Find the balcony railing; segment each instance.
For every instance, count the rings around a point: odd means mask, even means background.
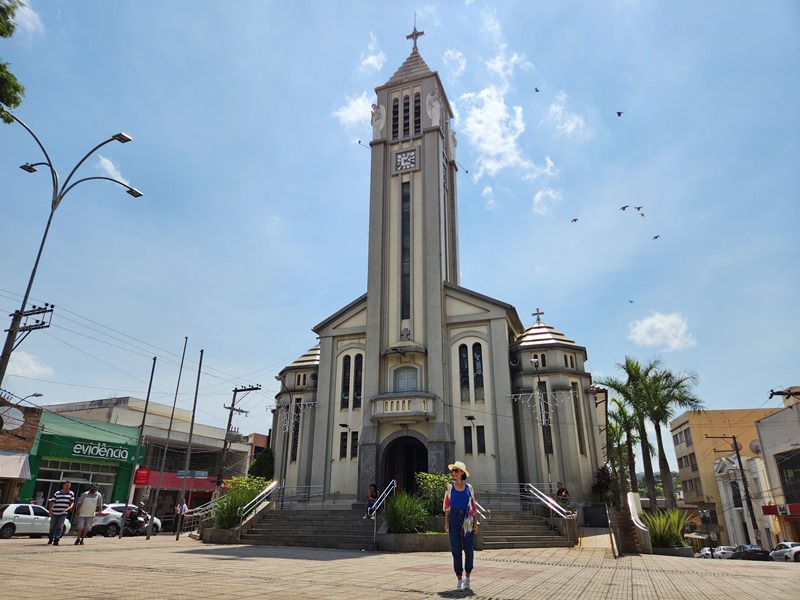
[[[409,391],[400,393],[382,394],[371,399],[371,421],[378,422],[412,423],[431,420],[436,418],[435,405],[436,399],[435,395],[420,391]]]

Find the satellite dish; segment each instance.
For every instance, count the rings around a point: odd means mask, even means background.
[[[737,441],[736,442],[731,444],[732,449],[735,451],[741,451],[743,447],[741,443]]]
[[[750,442],[749,447],[750,451],[754,454],[757,455],[761,455],[762,450],[761,447],[759,440],[755,439]]]
[[[20,428],[24,423],[24,413],[16,407],[10,406],[0,407],[0,430],[5,431],[11,431]]]

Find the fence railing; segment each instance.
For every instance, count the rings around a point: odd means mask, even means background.
[[[389,483],[372,506],[367,508],[366,515],[373,519],[373,542],[375,542],[377,534],[377,521],[376,517],[377,513],[385,503],[389,495],[395,492],[397,485],[396,480],[391,480]]]
[[[247,504],[237,510],[240,520],[238,530],[238,537],[240,538],[244,523],[252,517],[255,513],[255,511],[262,507],[266,503],[270,501],[270,496],[278,487],[278,482],[273,480],[266,488]]]

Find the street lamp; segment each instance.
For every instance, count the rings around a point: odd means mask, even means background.
[[[11,355],[16,347],[16,340],[39,264],[55,211],[68,192],[77,185],[84,182],[94,180],[104,180],[113,182],[125,188],[127,193],[136,198],[143,196],[142,192],[122,181],[111,177],[99,176],[81,178],[71,183],[72,178],[84,162],[101,147],[114,141],[127,144],[132,139],[129,135],[120,132],[103,141],[87,153],[83,157],[70,172],[64,183],[60,185],[58,174],[43,144],[32,130],[22,121],[9,111],[3,110],[3,114],[8,114],[11,118],[22,126],[35,140],[45,157],[45,161],[36,163],[26,163],[20,167],[24,171],[32,173],[37,171],[36,166],[46,166],[50,171],[52,182],[52,192],[51,209],[38,252],[20,308],[13,313],[10,327],[0,357],[0,385],[2,385]]]
[[[698,512],[701,518],[701,521],[705,523],[706,527],[707,544],[710,549],[710,558],[713,559],[713,547],[711,543],[711,537],[709,529],[711,510],[699,510]]]

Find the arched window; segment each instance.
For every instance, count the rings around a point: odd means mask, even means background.
[[[415,93],[414,98],[414,133],[417,134],[421,133],[421,112],[420,93]]]
[[[403,99],[403,137],[410,137],[410,99],[408,95],[405,95]]]
[[[543,353],[542,352],[541,359],[541,365],[542,367],[546,367],[547,366],[546,355]]]
[[[468,349],[466,344],[461,344],[458,349],[459,361],[459,377],[461,396],[461,402],[467,402],[470,400],[469,379],[469,364]]]
[[[568,357],[565,353],[564,358],[564,364],[565,368],[568,368],[569,366]]]
[[[351,367],[351,356],[345,356],[343,360],[341,398],[341,408],[346,410],[349,406],[350,375]]]
[[[401,392],[414,391],[418,390],[418,372],[416,368],[412,367],[401,367],[394,371],[394,381],[393,392]]]
[[[473,369],[475,397],[476,402],[485,400],[484,391],[483,361],[482,356],[482,344],[475,342],[472,347],[473,363]]]
[[[392,139],[397,139],[399,135],[399,100],[395,97],[392,102]]]
[[[362,388],[363,357],[360,353],[355,356],[354,375],[353,409],[361,408]]]

